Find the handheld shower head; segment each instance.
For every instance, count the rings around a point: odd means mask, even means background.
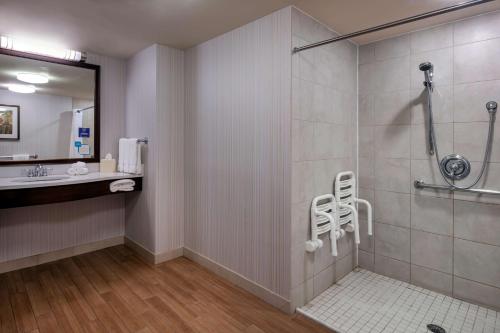
[[[433,70],[433,66],[432,63],[428,62],[424,62],[419,65],[419,69],[422,71],[427,71],[431,70],[431,71]]]
[[[424,62],[419,65],[419,69],[424,72],[425,78],[424,84],[425,86],[429,86],[432,90],[433,72],[433,64],[429,62]]]

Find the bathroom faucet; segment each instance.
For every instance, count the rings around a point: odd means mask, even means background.
[[[38,165],[31,169],[27,169],[27,176],[30,177],[40,177],[47,176],[48,174],[48,169],[40,164],[38,164]]]

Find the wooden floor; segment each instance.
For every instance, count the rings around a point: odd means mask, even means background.
[[[143,333],[156,332],[246,332],[250,333],[269,332],[331,332],[301,316],[289,316],[268,305],[252,295],[220,278],[188,259],[181,258],[153,267],[144,263],[128,249],[122,246],[112,248],[0,275],[0,332],[139,332]]]

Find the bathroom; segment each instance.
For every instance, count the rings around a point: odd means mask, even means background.
[[[32,1],[7,0],[0,3],[0,332],[500,332],[500,136],[496,113],[500,94],[500,0],[352,1],[288,0],[160,2]]]

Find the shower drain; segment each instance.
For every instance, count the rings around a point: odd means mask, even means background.
[[[433,333],[446,333],[445,329],[437,325],[433,324],[428,324],[427,327],[428,330]]]

